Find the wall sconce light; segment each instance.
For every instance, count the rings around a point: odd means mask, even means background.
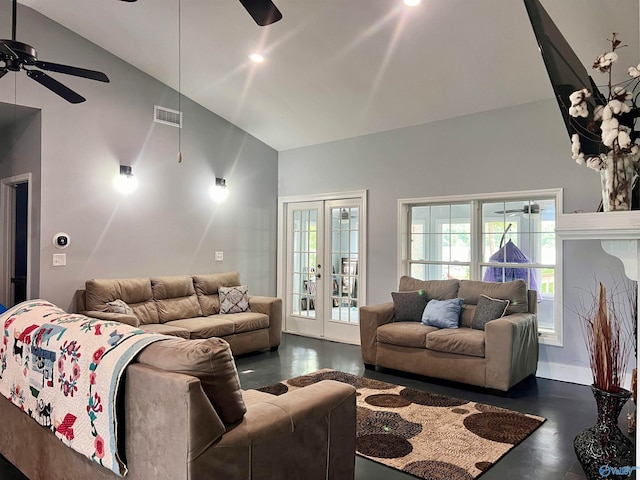
[[[126,195],[133,193],[137,189],[138,185],[138,181],[133,175],[131,166],[120,165],[119,175],[114,179],[114,186],[119,193]]]
[[[209,194],[212,199],[217,202],[221,202],[225,200],[228,196],[228,191],[227,187],[226,180],[223,178],[216,177],[214,186],[210,187]]]

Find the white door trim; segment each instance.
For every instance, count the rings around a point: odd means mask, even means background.
[[[0,288],[0,303],[8,306],[10,302],[11,290],[11,285],[10,280],[12,275],[13,259],[13,249],[8,247],[13,244],[13,219],[15,206],[13,192],[15,185],[23,183],[28,183],[27,240],[27,270],[26,293],[27,299],[31,299],[31,239],[32,227],[31,223],[32,219],[32,193],[33,185],[31,172],[2,179],[0,183],[0,242],[3,246],[0,258],[0,273],[2,281],[2,288]]]
[[[367,204],[367,190],[359,190],[355,191],[337,192],[332,193],[288,196],[278,198],[278,212],[277,229],[278,233],[277,244],[277,262],[276,266],[277,282],[277,291],[276,295],[283,300],[283,307],[286,300],[286,286],[285,279],[287,255],[286,256],[287,235],[286,228],[287,224],[286,219],[286,205],[290,203],[308,202],[350,199],[356,198],[360,200],[361,204],[361,221],[359,238],[360,246],[361,275],[359,278],[359,287],[358,291],[359,299],[359,305],[366,305],[366,300],[367,284],[366,280],[367,250],[367,227],[368,223]]]

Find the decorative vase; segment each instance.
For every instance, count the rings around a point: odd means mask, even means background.
[[[632,198],[633,180],[635,173],[635,155],[610,155],[604,163],[604,167],[601,171],[600,169],[603,207],[603,212],[614,211],[627,211],[631,209]]]
[[[588,480],[602,479],[605,472],[608,479],[617,479],[628,478],[628,471],[634,464],[634,447],[630,439],[626,437],[618,427],[618,417],[623,407],[631,395],[631,391],[621,388],[619,393],[611,393],[592,386],[592,390],[596,401],[598,422],[593,426],[578,434],[574,440],[574,446],[575,452]]]

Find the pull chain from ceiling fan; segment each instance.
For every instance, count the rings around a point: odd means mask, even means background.
[[[177,159],[178,163],[182,163],[181,142],[182,117],[181,102],[181,38],[181,0],[178,0],[178,78],[178,92],[179,96],[178,101],[178,109],[180,117],[180,123],[178,133],[178,140],[179,146],[178,150]]]

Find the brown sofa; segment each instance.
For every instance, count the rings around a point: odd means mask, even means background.
[[[424,325],[419,321],[394,321],[394,306],[392,302],[360,308],[360,331],[362,355],[366,368],[377,366],[499,390],[506,391],[525,378],[536,373],[538,358],[537,296],[535,291],[527,290],[524,280],[502,283],[460,280],[422,281],[404,275],[399,282],[399,292],[425,290],[427,299],[439,299],[464,298],[460,320],[460,328],[440,328]],[[496,299],[511,300],[505,316],[487,323],[484,330],[470,328],[480,293]]]
[[[127,368],[121,389],[120,445],[124,446],[125,462],[130,470],[125,478],[132,480],[268,480],[294,479],[317,480],[345,480],[354,478],[356,427],[355,388],[344,383],[326,380],[295,391],[276,396],[254,390],[242,391],[229,346],[223,339],[191,340],[177,338],[157,342],[145,348]],[[22,412],[4,397],[0,395],[0,424],[4,433],[0,436],[0,452],[31,480],[100,480],[121,478],[63,444],[53,433]]]
[[[273,352],[280,346],[282,318],[282,302],[280,298],[261,296],[249,296],[249,311],[229,314],[220,314],[220,302],[217,288],[241,285],[239,272],[213,274],[151,277],[115,279],[93,279],[85,282],[85,289],[76,292],[76,311],[90,317],[121,322],[152,332],[176,336],[189,339],[200,339],[214,337],[224,338],[230,345],[234,355],[270,348]],[[123,300],[132,310],[134,314],[113,313],[107,304],[116,300]]]

